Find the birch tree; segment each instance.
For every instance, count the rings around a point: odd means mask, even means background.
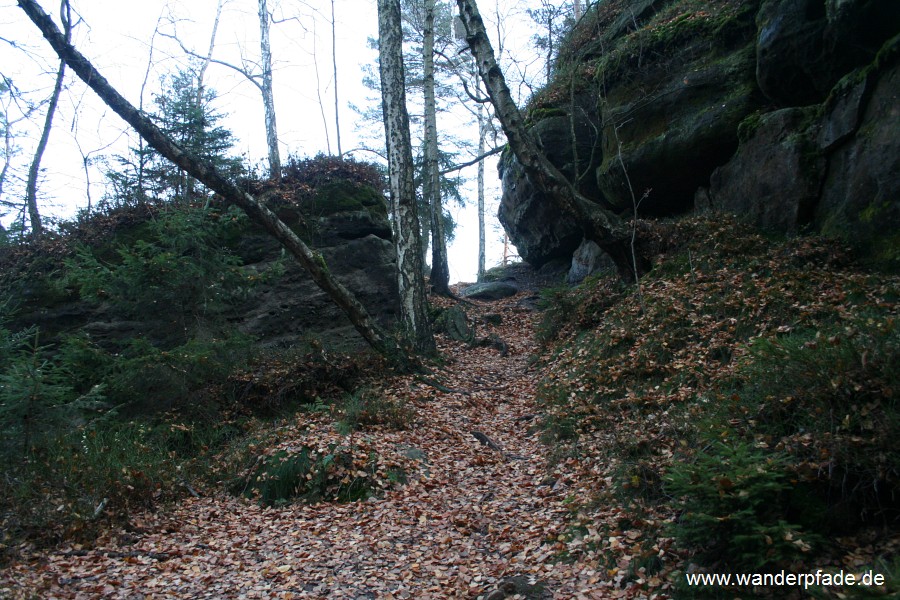
[[[486,271],[486,238],[485,215],[485,161],[483,157],[478,163],[477,170],[477,204],[478,238],[479,242],[478,251],[477,277],[478,281],[482,281]],[[478,146],[478,156],[484,156],[487,136],[490,129],[490,121],[483,103],[477,103],[476,116],[479,131]],[[476,95],[481,93],[480,85],[476,85]]]
[[[413,364],[408,355],[378,325],[361,304],[329,271],[320,253],[312,250],[262,202],[245,191],[234,181],[221,175],[211,164],[194,158],[165,135],[155,124],[132,105],[96,70],[88,59],[73,47],[35,0],[17,0],[18,5],[41,32],[56,53],[111,109],[130,125],[157,151],[229,202],[239,207],[255,222],[281,243],[308,272],[313,280],[347,316],[361,336],[377,351],[387,357],[399,368],[409,369]]]
[[[409,120],[406,104],[405,79],[402,47],[403,37],[400,4],[400,0],[378,0],[379,60],[383,114],[389,170],[391,206],[393,211],[394,239],[397,255],[402,325],[407,342],[420,352],[430,354],[436,350],[428,315],[422,261],[420,230],[416,204]]]
[[[65,78],[66,64],[64,60],[60,60],[54,87],[49,101],[43,129],[28,172],[26,187],[26,204],[29,215],[32,234],[36,237],[40,237],[44,230],[37,203],[37,189],[41,162],[48,143],[53,121]],[[68,0],[62,0],[60,7],[60,17],[64,31],[64,37],[67,42],[71,40],[71,10]]]
[[[260,28],[260,37],[262,81],[259,87],[263,100],[270,178],[281,179],[281,164],[278,139],[273,87],[272,60],[269,27],[270,16],[267,5],[267,0],[259,0],[258,13]]]

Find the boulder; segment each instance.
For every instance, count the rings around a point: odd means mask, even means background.
[[[581,46],[561,50],[559,76],[533,98],[527,113],[532,132],[553,164],[576,182],[584,196],[613,211],[630,212],[637,200],[644,215],[671,215],[691,209],[696,188],[707,184],[711,170],[727,161],[737,146],[737,124],[760,106],[755,77],[756,2],[703,6],[702,15],[683,13],[698,8],[685,2],[647,0],[630,4],[626,11],[620,3],[602,3],[589,18],[583,19],[572,39],[581,40]],[[535,189],[512,155],[501,159],[503,196],[498,217],[523,258],[536,268],[558,257],[568,262],[582,240],[583,230],[578,222]]]
[[[434,326],[434,330],[439,333],[444,333],[451,339],[462,342],[471,343],[475,337],[475,329],[470,323],[467,313],[459,306],[454,306],[441,311],[435,320]]]
[[[359,186],[343,189],[338,186],[324,186],[326,190],[301,203],[288,200],[273,205],[280,217],[302,238],[320,252],[328,268],[382,326],[390,328],[396,320],[399,309],[396,274],[396,261],[385,199],[371,187]],[[235,227],[236,232],[227,244],[239,259],[239,267],[250,273],[264,275],[265,281],[244,290],[241,301],[228,307],[223,317],[240,331],[254,337],[261,347],[276,348],[302,347],[313,341],[329,349],[344,350],[362,347],[366,344],[345,315],[313,281],[307,273],[263,230],[247,222]],[[21,323],[40,325],[43,342],[68,333],[84,332],[101,347],[116,348],[129,339],[141,337],[162,348],[173,345],[172,325],[138,317],[124,318],[108,306],[79,299],[75,291],[60,296],[45,279],[32,295],[27,284],[19,293],[22,299]],[[143,224],[149,215],[137,217],[92,243],[102,246],[120,241],[140,239]],[[273,268],[283,272],[279,275],[270,275]]]
[[[399,306],[396,276],[396,260],[384,198],[367,187],[364,193],[357,190],[356,201],[349,203],[346,199],[317,196],[318,204],[302,211],[281,207],[278,215],[321,254],[328,268],[382,326],[390,326],[397,317]],[[284,275],[254,289],[243,304],[235,308],[231,318],[243,332],[257,338],[263,347],[289,347],[305,343],[314,338],[331,349],[345,349],[360,346],[363,341],[346,316],[312,280],[304,269],[292,259],[284,257],[279,244],[264,232],[253,228],[243,236],[238,252],[244,259],[244,268],[264,272],[277,262],[284,262]],[[364,204],[359,202],[361,193]]]
[[[544,196],[525,175],[523,169],[513,156],[509,155],[501,158],[501,169],[502,195],[498,218],[523,260],[537,268],[555,258],[568,258],[577,246],[583,232],[574,217],[561,211],[559,207]]]
[[[519,288],[512,283],[503,281],[477,283],[467,287],[460,292],[461,297],[484,300],[497,300],[513,296],[519,292]]]
[[[616,266],[608,254],[601,249],[595,242],[588,240],[582,240],[582,242],[573,254],[571,265],[566,277],[566,282],[572,285],[579,283],[589,276],[600,271],[608,270],[612,271],[616,271]]]

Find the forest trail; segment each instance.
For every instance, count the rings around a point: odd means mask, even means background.
[[[500,314],[501,325],[478,324],[480,336],[496,332],[509,346],[505,357],[494,347],[474,348],[439,337],[439,345],[446,362],[434,375],[446,392],[410,377],[394,378],[386,386],[411,401],[417,411],[414,424],[407,430],[350,434],[359,438],[378,437],[378,443],[416,459],[417,470],[409,474],[409,481],[367,501],[342,504],[325,503],[264,508],[249,500],[218,493],[212,497],[193,498],[131,518],[131,528],[107,531],[91,548],[64,547],[9,567],[0,577],[0,590],[18,598],[452,598],[505,597],[497,588],[506,588],[508,598],[616,598],[605,573],[596,573],[596,563],[559,561],[572,500],[586,498],[586,490],[574,488],[575,474],[565,472],[566,462],[554,471],[547,470],[548,448],[539,440],[535,387],[539,374],[529,363],[537,349],[533,337],[535,313],[522,305],[523,293],[510,299],[466,308],[476,320],[484,313]],[[501,449],[494,449],[475,438],[474,431],[484,434]]]

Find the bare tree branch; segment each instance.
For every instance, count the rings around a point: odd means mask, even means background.
[[[465,168],[476,164],[493,155],[495,155],[503,151],[504,146],[498,146],[468,161],[456,165],[447,169],[440,171],[442,175],[461,170]]]

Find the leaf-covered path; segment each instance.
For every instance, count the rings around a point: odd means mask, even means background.
[[[597,562],[558,560],[571,501],[585,497],[563,465],[555,472],[547,471],[547,449],[533,430],[537,422],[534,388],[539,374],[528,363],[536,349],[532,337],[534,313],[520,306],[521,296],[468,309],[472,316],[489,311],[501,315],[501,325],[479,324],[479,336],[495,332],[508,344],[508,353],[441,340],[441,349],[448,362],[435,375],[444,391],[413,378],[397,378],[388,383],[389,393],[409,399],[417,410],[413,426],[404,431],[355,432],[356,441],[382,454],[396,453],[413,466],[408,483],[367,501],[343,504],[324,503],[263,508],[251,501],[222,494],[185,500],[176,506],[132,517],[130,530],[109,530],[91,548],[67,547],[10,566],[0,578],[0,592],[26,598],[451,598],[504,597],[496,589],[505,587],[509,598],[527,592],[529,597],[586,598],[616,597],[604,570],[596,573]],[[500,449],[479,441],[474,432],[482,433]],[[322,427],[323,435],[339,437],[332,427]]]

